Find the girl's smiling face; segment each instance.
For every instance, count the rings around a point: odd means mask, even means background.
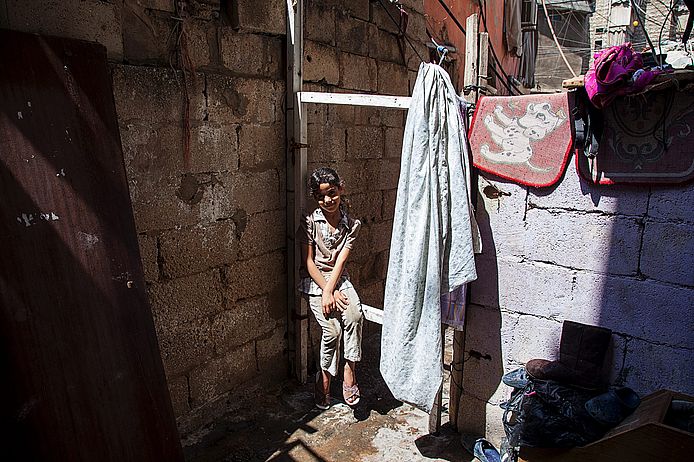
[[[343,186],[336,186],[329,183],[320,183],[318,191],[314,192],[314,197],[317,201],[320,208],[329,214],[333,214],[339,210],[340,203],[343,190]]]

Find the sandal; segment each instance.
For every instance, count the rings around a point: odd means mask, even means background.
[[[327,394],[323,391],[322,376],[321,371],[318,371],[316,375],[315,385],[314,390],[314,399],[315,405],[318,409],[322,410],[326,410],[330,408],[331,398],[328,390]]]
[[[345,403],[350,406],[354,406],[359,403],[360,399],[360,391],[358,386],[356,383],[351,386],[346,386],[343,381],[343,396]]]

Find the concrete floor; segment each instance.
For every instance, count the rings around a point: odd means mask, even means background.
[[[312,385],[285,384],[216,421],[213,425],[185,438],[184,445],[187,462],[311,461],[440,461],[464,462],[475,460],[461,445],[460,436],[447,425],[447,393],[444,393],[443,427],[437,435],[428,435],[428,415],[393,398],[378,372],[378,357],[380,341],[377,333],[364,340],[364,357],[357,371],[363,398],[355,410],[344,404],[341,397],[341,380],[335,380],[332,387],[333,405],[328,411],[319,411],[313,404]]]

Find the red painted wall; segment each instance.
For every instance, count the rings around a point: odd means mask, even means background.
[[[482,0],[481,5],[474,0],[443,0],[464,28],[466,25],[466,18],[472,14],[479,13],[486,3],[486,9],[483,10],[491,44],[500,60],[505,71],[510,75],[515,75],[519,60],[514,56],[508,55],[503,34],[504,0]],[[463,80],[465,56],[465,37],[456,25],[453,20],[440,4],[439,0],[424,0],[424,7],[427,20],[427,27],[430,33],[457,48],[457,59],[459,63],[457,75],[452,77],[458,90],[463,89]],[[496,86],[500,94],[507,94],[506,89],[498,82]],[[482,32],[486,30],[480,15],[480,23],[479,30]],[[490,49],[489,62],[493,63],[493,57]]]

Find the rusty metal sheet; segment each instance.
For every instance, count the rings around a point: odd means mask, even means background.
[[[1,452],[3,460],[78,461],[175,461],[183,459],[146,292],[119,137],[109,71],[104,48],[96,44],[0,30],[0,376],[2,380],[2,417],[9,430]]]

